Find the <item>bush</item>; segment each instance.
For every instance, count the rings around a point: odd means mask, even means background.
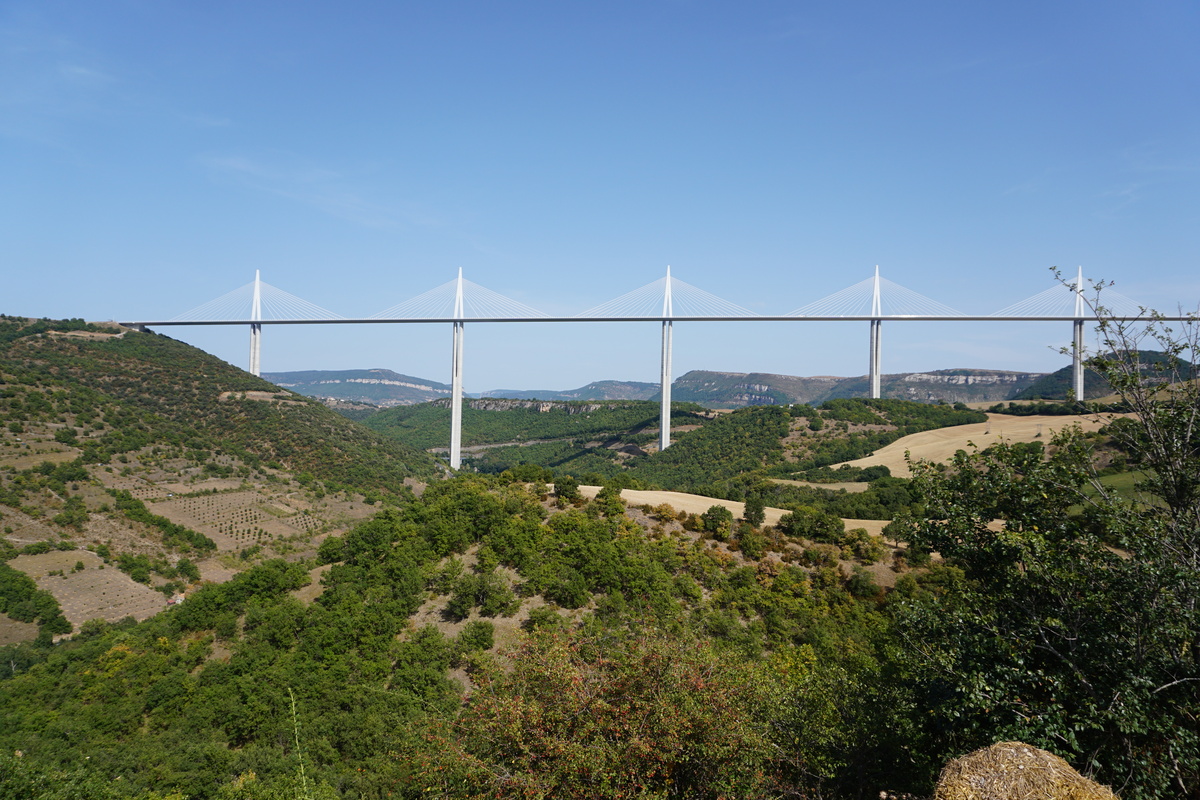
[[[778,525],[779,530],[786,536],[805,539],[815,542],[833,544],[840,542],[845,530],[844,524],[840,518],[811,506],[801,506],[782,517]]]
[[[733,522],[733,513],[723,505],[713,505],[701,516],[703,531],[712,534],[714,538],[720,541],[728,541],[732,530]]]

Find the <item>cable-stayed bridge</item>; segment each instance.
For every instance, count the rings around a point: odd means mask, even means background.
[[[188,325],[245,325],[250,331],[249,371],[256,376],[261,372],[262,326],[267,325],[443,323],[452,325],[452,418],[449,463],[455,470],[461,466],[462,385],[465,323],[660,322],[662,327],[660,449],[670,446],[670,405],[674,322],[787,321],[857,321],[869,323],[869,396],[878,399],[882,387],[882,323],[892,321],[970,321],[1003,322],[1059,321],[1072,323],[1073,385],[1075,397],[1084,397],[1083,334],[1085,324],[1103,319],[1148,320],[1150,312],[1133,301],[1106,288],[1102,310],[1090,304],[1081,267],[1074,281],[1063,281],[1034,296],[988,315],[967,315],[880,276],[878,266],[872,277],[780,316],[757,314],[672,276],[669,266],[664,277],[573,316],[552,316],[465,279],[460,268],[455,279],[365,318],[347,318],[264,282],[256,270],[254,281],[171,319],[134,321],[121,324],[139,329]],[[1165,320],[1194,320],[1194,315],[1156,317]]]

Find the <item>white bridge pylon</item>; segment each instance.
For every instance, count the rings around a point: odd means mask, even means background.
[[[723,317],[754,317],[753,312],[671,276],[671,268],[667,265],[666,276],[575,316],[581,318],[625,318],[640,319],[660,317],[662,328],[660,383],[660,452],[670,446],[673,325],[675,319]]]
[[[464,279],[461,267],[455,279],[415,297],[374,314],[370,319],[451,319],[453,328],[451,374],[451,437],[449,455],[449,466],[456,470],[461,468],[461,435],[463,396],[463,366],[465,321],[472,319],[520,319],[543,318],[547,315],[531,307]]]
[[[877,400],[881,395],[882,317],[920,317],[925,316],[944,317],[965,316],[961,312],[900,285],[881,277],[877,265],[872,277],[790,312],[788,317],[840,317],[869,318],[870,329],[869,350],[869,397]]]
[[[1085,319],[1094,317],[1100,312],[1117,317],[1132,318],[1147,316],[1148,310],[1132,300],[1106,287],[1103,292],[1103,307],[1098,307],[1087,296],[1088,285],[1085,281],[1080,265],[1075,281],[1058,283],[1044,291],[991,314],[997,317],[1071,317],[1073,329],[1072,342],[1072,390],[1075,401],[1082,402],[1085,398],[1084,373],[1084,327]]]
[[[525,304],[507,297],[463,278],[460,267],[457,277],[448,282],[372,315],[369,319],[387,320],[402,319],[451,319],[455,320],[486,319],[519,319],[544,318],[548,315]]]
[[[173,318],[170,322],[204,322],[250,320],[250,341],[249,372],[257,377],[261,374],[261,320],[304,320],[309,321],[346,319],[344,317],[262,281],[260,270],[255,270],[255,280]]]

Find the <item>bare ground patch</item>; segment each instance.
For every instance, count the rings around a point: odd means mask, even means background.
[[[38,555],[21,555],[9,562],[13,567],[24,572],[34,579],[39,588],[53,595],[61,607],[64,615],[76,628],[87,620],[99,618],[114,622],[130,615],[141,621],[163,610],[168,605],[164,595],[147,586],[136,582],[114,566],[106,565],[100,557],[87,551],[55,551]],[[72,571],[79,561],[85,567],[79,571]],[[61,575],[48,573],[62,571]]]
[[[22,642],[35,640],[38,634],[38,625],[34,623],[25,623],[14,620],[3,614],[0,614],[0,646],[18,644]]]

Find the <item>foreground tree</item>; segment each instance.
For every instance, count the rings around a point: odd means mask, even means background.
[[[1066,755],[1079,770],[1109,784],[1124,798],[1200,798],[1200,434],[1200,397],[1188,364],[1198,356],[1196,320],[1175,331],[1159,318],[1135,325],[1105,315],[1101,308],[1100,353],[1087,363],[1111,382],[1136,414],[1109,426],[1110,434],[1140,463],[1144,476],[1137,499],[1121,499],[1096,478],[1088,439],[1075,431],[1064,432],[1045,453],[1039,444],[1001,444],[978,453],[960,452],[946,470],[927,463],[914,465],[914,490],[926,503],[927,519],[908,522],[904,536],[914,547],[937,551],[951,564],[962,569],[965,581],[950,590],[913,597],[900,611],[898,658],[928,714],[925,732],[939,757],[953,756],[1004,738],[1020,739]],[[1137,353],[1148,342],[1169,356],[1157,369],[1146,369]]]

